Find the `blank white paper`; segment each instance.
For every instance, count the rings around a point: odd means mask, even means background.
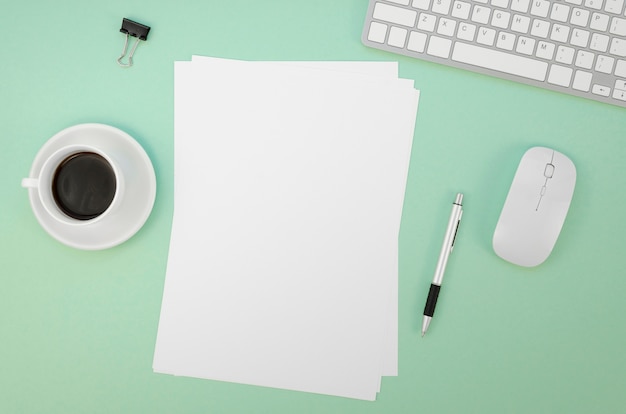
[[[402,84],[408,88],[413,88],[413,81],[406,79],[398,79],[398,62],[369,62],[347,61],[283,61],[279,62],[254,62],[255,64],[276,65],[286,65],[329,71],[342,72],[353,81],[360,75],[368,75],[359,79],[366,81],[379,81],[379,79],[372,79],[372,77],[384,78],[388,80],[393,80],[398,84]],[[398,284],[397,271],[398,265],[397,260],[390,267],[389,279],[391,295],[386,325],[387,331],[383,352],[382,371],[382,376],[396,376],[398,372]],[[192,62],[201,63],[197,67],[203,67],[202,63],[207,64],[220,61],[222,59],[212,57],[193,55]],[[399,206],[403,204],[404,192],[401,191],[397,193]],[[407,128],[412,129],[414,122],[414,116],[407,120]],[[410,147],[407,150],[406,163],[403,168],[408,168]],[[210,76],[210,66],[206,66],[207,71],[206,75]],[[340,76],[336,72],[333,76]],[[398,221],[398,229],[400,224]]]

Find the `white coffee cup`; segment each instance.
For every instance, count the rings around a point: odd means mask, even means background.
[[[118,162],[108,154],[98,148],[88,145],[68,145],[56,151],[45,160],[39,172],[39,177],[23,178],[21,185],[26,188],[37,189],[36,193],[46,212],[56,220],[67,225],[78,226],[91,224],[100,221],[114,213],[120,206],[125,187],[122,171]],[[58,199],[59,195],[55,199],[55,178],[60,172],[59,167],[73,158],[87,156],[100,160],[107,162],[114,177],[115,185],[114,193],[109,203],[101,202],[99,207],[102,211],[98,210],[93,216],[78,217],[79,213],[74,214],[73,211],[68,211],[66,206]],[[76,186],[77,190],[71,189],[76,193],[80,191],[87,192],[96,192],[102,190],[94,183],[87,182],[88,185]],[[91,194],[72,194],[75,198],[91,196]],[[109,187],[108,195],[114,190]],[[72,184],[70,175],[68,186]]]

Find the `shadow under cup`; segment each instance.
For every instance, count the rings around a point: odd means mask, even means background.
[[[51,189],[52,195],[57,206],[65,215],[77,220],[90,220],[100,216],[110,207],[116,194],[117,186],[115,171],[108,161],[100,155],[94,152],[85,151],[72,154],[63,160],[56,169],[52,178]]]

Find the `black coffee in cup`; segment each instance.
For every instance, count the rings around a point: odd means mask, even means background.
[[[105,212],[112,202],[116,191],[116,179],[114,170],[107,160],[100,155],[92,152],[80,152],[69,156],[60,163],[54,174],[52,185],[52,193],[57,206],[69,217],[80,220],[87,220],[95,218]]]

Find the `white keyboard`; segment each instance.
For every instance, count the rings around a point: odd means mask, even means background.
[[[362,37],[364,44],[375,48],[541,87],[619,106],[626,108],[626,19],[625,0],[566,0],[562,1],[522,0],[370,0]]]

